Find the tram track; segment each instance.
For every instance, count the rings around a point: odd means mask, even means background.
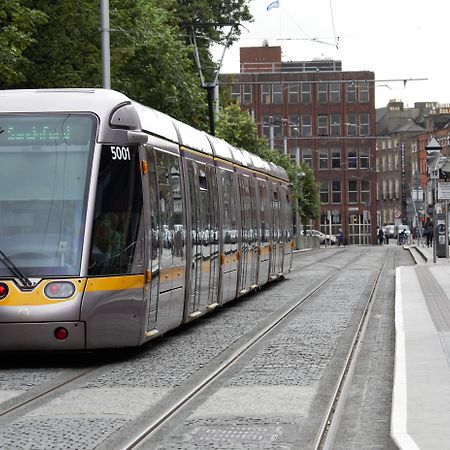
[[[84,378],[91,377],[100,369],[107,370],[103,368],[109,363],[102,362],[101,364],[96,364],[92,366],[75,369],[66,369],[63,373],[48,381],[5,400],[0,403],[0,423],[10,419],[10,417],[19,415],[25,409],[32,409],[34,404],[41,404],[46,401],[57,397],[59,392],[70,390],[72,386],[80,385]],[[312,262],[309,266],[305,265],[300,266],[295,270],[301,270],[321,263],[325,260],[330,260],[330,254]],[[211,381],[215,378],[235,360],[239,357],[239,352],[231,358],[231,361],[215,374],[211,377]],[[254,344],[263,337],[263,333],[258,336],[253,338],[249,346]],[[267,327],[265,333],[268,333],[276,324]],[[289,309],[288,314],[294,309],[302,303]],[[312,295],[320,286],[312,291],[308,296]],[[198,386],[196,391],[200,390],[203,386]],[[185,401],[192,397],[193,394],[188,396]],[[335,274],[333,272],[325,281],[329,278]]]
[[[291,315],[322,289],[341,271],[355,263],[362,256],[359,255],[341,267],[334,269],[326,275],[310,289],[308,293],[300,298],[283,306],[269,316],[263,326],[246,338],[245,342],[241,344],[236,348],[201,380],[189,389],[184,392],[182,396],[178,398],[160,412],[147,423],[145,427],[129,439],[123,442],[118,447],[116,442],[115,446],[124,450],[131,450],[148,444],[154,434],[163,426],[175,417],[181,409],[187,407],[195,397],[215,382],[223,374],[254,348],[257,344],[267,338],[279,327],[284,326],[284,322],[290,319]],[[317,261],[319,263],[326,259],[330,260],[329,255]],[[108,444],[100,446],[103,448],[108,448]]]
[[[390,255],[390,251],[388,251],[383,264],[378,273],[374,282],[369,296],[362,312],[360,320],[355,332],[346,358],[340,374],[337,381],[332,397],[327,408],[313,447],[314,450],[330,450],[334,448],[334,444],[340,420],[342,416],[345,403],[348,397],[350,386],[356,366],[370,318],[373,302],[383,273],[386,269]]]
[[[123,428],[133,430],[127,433],[113,433],[95,448],[101,449],[112,448],[119,448],[130,449],[148,445],[154,435],[173,418],[187,407],[202,393],[230,369],[247,356],[259,344],[264,345],[264,340],[275,334],[298,308],[312,298],[330,283],[337,274],[358,261],[364,254],[359,254],[343,264],[341,252],[334,252],[321,257],[307,265],[298,266],[296,271],[311,269],[315,271],[314,266],[322,264],[322,274],[319,269],[320,278],[310,283],[309,287],[304,290],[301,299],[290,298],[238,339],[225,351],[217,355],[193,377],[180,385],[174,387],[161,403],[155,404],[145,417],[144,421],[141,417],[126,424]],[[70,373],[64,373],[43,385],[32,389],[8,401],[0,403],[0,424],[5,424],[30,411],[54,399],[72,389],[76,389],[105,372],[111,367],[125,365],[124,361],[117,362],[117,357],[114,364],[108,363],[95,365],[78,369],[70,369]],[[186,330],[179,330],[180,336]],[[140,426],[145,422],[145,427]],[[148,351],[153,352],[150,347]]]

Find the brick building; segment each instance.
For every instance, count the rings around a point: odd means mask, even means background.
[[[377,219],[375,154],[376,144],[376,123],[374,93],[374,73],[369,71],[343,72],[340,61],[326,60],[283,62],[281,56],[281,47],[264,46],[240,48],[240,73],[221,75],[220,84],[231,84],[231,94],[244,110],[248,110],[257,124],[259,134],[267,137],[271,146],[290,156],[298,165],[302,160],[311,166],[320,188],[322,218],[309,225],[327,234],[336,234],[341,227],[349,243],[364,244],[376,242]]]

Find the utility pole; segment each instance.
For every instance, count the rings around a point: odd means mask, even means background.
[[[109,0],[100,0],[101,8],[101,41],[102,63],[102,82],[103,88],[107,89],[111,89],[110,70],[110,40],[109,17]]]
[[[214,136],[215,135],[214,112],[214,102],[215,92],[218,99],[217,88],[218,84],[217,82],[219,74],[223,61],[225,53],[231,39],[232,33],[239,24],[237,23],[192,23],[188,24],[183,24],[188,26],[190,31],[190,37],[192,45],[193,45],[194,57],[201,81],[201,85],[207,92],[210,134]],[[225,41],[223,52],[212,81],[208,82],[205,79],[199,55],[195,32],[194,31],[194,27],[210,27],[213,26],[218,26],[220,27],[227,26],[231,27]]]

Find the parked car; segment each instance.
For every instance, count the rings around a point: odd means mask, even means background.
[[[306,230],[306,236],[315,236],[319,238],[320,240],[320,244],[323,245],[328,244],[335,245],[337,241],[337,239],[335,235],[326,235],[323,233],[317,230]]]
[[[409,236],[411,232],[409,226],[407,225],[398,225],[398,226],[397,230],[399,234],[402,230],[407,235],[405,236]]]
[[[320,244],[325,244],[327,237],[326,239],[326,235],[321,232],[317,230],[306,230],[305,235],[307,236],[314,237],[318,237],[320,240]]]
[[[392,238],[396,237],[396,234],[395,225],[391,224],[389,224],[384,227],[384,232],[387,237]]]

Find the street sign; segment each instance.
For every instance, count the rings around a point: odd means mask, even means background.
[[[450,182],[438,182],[438,200],[450,200]]]
[[[396,211],[394,215],[396,219],[399,219],[401,217],[401,213],[397,211]]]

